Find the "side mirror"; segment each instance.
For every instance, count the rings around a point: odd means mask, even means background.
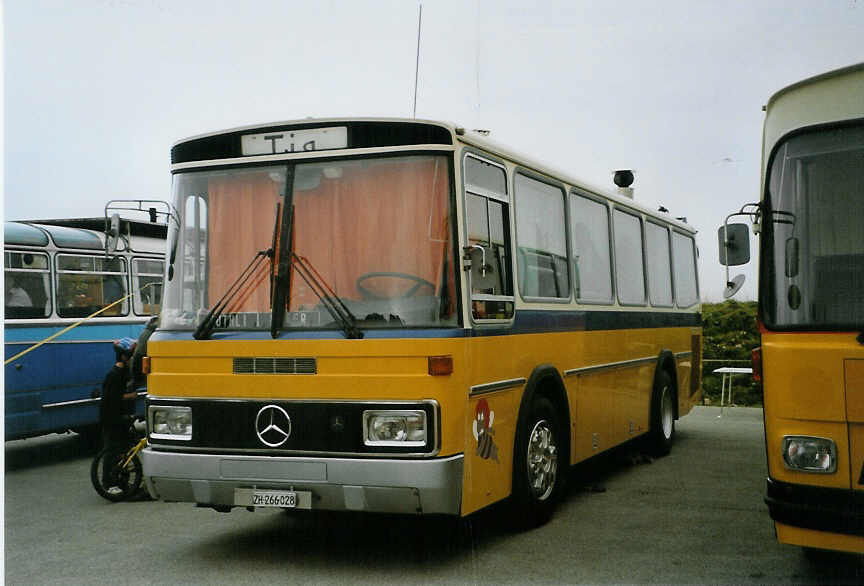
[[[749,240],[749,230],[747,224],[740,223],[736,224],[726,224],[718,229],[719,257],[719,261],[722,266],[736,266],[748,263],[750,259]]]
[[[799,265],[799,240],[795,237],[791,237],[786,240],[785,247],[785,276],[790,278],[798,275]]]
[[[112,255],[116,252],[119,240],[120,232],[120,218],[117,212],[110,217],[110,224],[106,232],[106,238],[105,245],[106,255]]]

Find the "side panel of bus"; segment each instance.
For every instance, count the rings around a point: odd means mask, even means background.
[[[78,429],[97,424],[99,420],[98,402],[104,377],[115,359],[110,340],[122,337],[137,338],[143,326],[139,324],[81,326],[55,341],[46,344],[7,365],[5,372],[5,432],[6,440],[71,429]],[[6,328],[5,358],[10,358],[60,330],[59,326],[39,328]],[[143,401],[137,401],[138,415],[143,416]]]
[[[678,387],[679,416],[686,415],[702,394],[691,393],[689,351],[693,336],[699,337],[699,328],[657,328],[653,329],[490,336],[469,339],[468,362],[472,365],[469,386],[474,387],[499,381],[528,380],[536,367],[549,364],[560,373],[577,366],[602,365],[643,358],[654,358],[635,366],[596,371],[564,378],[570,421],[570,464],[574,464],[647,433],[650,428],[650,404],[658,356],[665,350],[671,349],[683,355],[671,374]],[[464,431],[465,443],[465,484],[463,496],[463,514],[467,514],[509,496],[511,492],[514,443],[519,410],[525,387],[525,382],[504,389],[469,397]]]

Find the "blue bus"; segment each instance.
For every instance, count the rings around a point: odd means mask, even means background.
[[[114,361],[111,341],[121,337],[137,338],[149,319],[160,311],[167,225],[124,219],[119,221],[116,240],[106,248],[106,218],[83,218],[55,220],[11,221],[4,225],[5,439],[10,440],[71,430],[86,436],[98,437],[101,382]],[[26,354],[21,352],[77,323],[78,325]],[[137,413],[143,415],[144,399],[142,391],[137,402]],[[90,316],[108,306],[101,314]]]

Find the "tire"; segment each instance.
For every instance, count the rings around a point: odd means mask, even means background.
[[[120,464],[125,457],[126,452],[118,452],[114,450],[101,450],[91,465],[91,482],[99,495],[112,502],[119,502],[130,498],[139,490],[143,477],[142,466],[137,454],[123,470],[119,470]]]
[[[512,501],[515,509],[513,518],[518,528],[531,528],[539,526],[549,520],[563,491],[567,464],[558,457],[566,453],[565,449],[567,438],[562,427],[561,420],[550,401],[544,397],[538,397],[533,400],[526,416],[520,418],[516,434],[513,468],[513,486]]]
[[[651,401],[651,425],[648,437],[648,451],[655,457],[665,456],[670,452],[675,434],[675,407],[676,397],[675,390],[670,374],[665,370],[660,370],[657,375]]]

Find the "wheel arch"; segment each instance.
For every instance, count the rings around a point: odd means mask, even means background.
[[[533,400],[537,397],[543,396],[552,403],[558,413],[562,416],[563,426],[566,431],[566,444],[562,448],[564,455],[563,461],[570,467],[571,441],[571,420],[569,403],[563,378],[557,368],[550,364],[542,364],[535,367],[528,379],[520,402],[517,421],[517,430],[522,425],[529,412],[529,408]],[[514,436],[514,451],[516,439]]]

